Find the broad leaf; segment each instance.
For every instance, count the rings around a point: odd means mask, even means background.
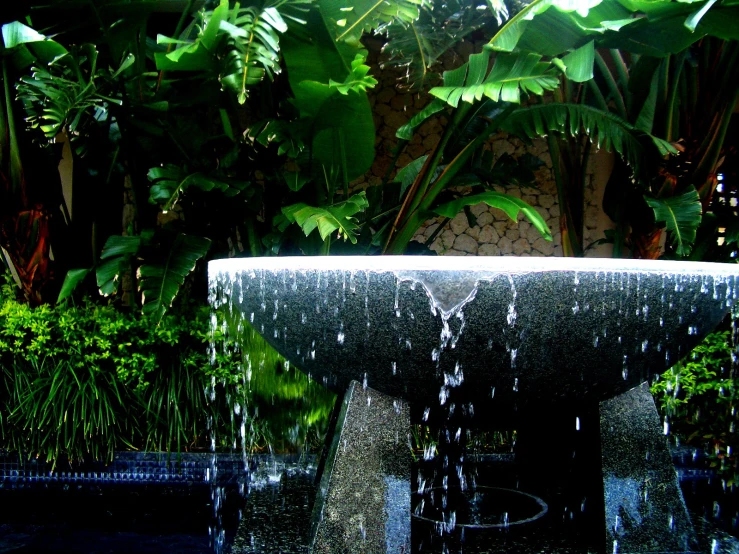
[[[206,238],[179,233],[175,238],[165,258],[159,264],[146,263],[138,269],[139,288],[143,296],[143,313],[154,317],[156,321],[160,321],[164,314],[171,306],[179,290],[188,274],[194,269],[198,260],[205,256],[210,246],[211,241]]]
[[[400,183],[400,196],[401,198],[409,186],[414,182],[429,155],[424,155],[410,162],[396,174],[394,181]]]
[[[2,26],[2,34],[3,44],[6,49],[16,49],[14,63],[20,70],[34,63],[43,64],[49,64],[69,53],[62,45],[50,39],[31,28],[15,20]]]
[[[433,70],[438,64],[440,56],[461,42],[464,38],[478,29],[492,22],[493,17],[500,19],[508,17],[507,10],[504,4],[497,0],[488,1],[492,9],[485,9],[484,5],[466,0],[447,0],[443,2],[427,2],[421,7],[419,18],[411,23],[397,20],[385,27],[387,41],[383,47],[383,55],[389,59],[382,65],[398,68],[403,74],[398,79],[406,89],[413,91],[422,90],[426,84],[436,84],[440,76]]]
[[[566,55],[561,60],[565,67],[565,75],[571,80],[575,82],[584,82],[593,78],[594,52],[594,41],[589,42]]]
[[[379,29],[392,22],[397,21],[406,24],[410,24],[419,18],[419,7],[423,4],[423,0],[398,0],[391,2],[383,0],[353,0],[349,3],[344,0],[319,0],[319,9],[333,40],[355,46],[359,46],[359,40],[364,32]]]
[[[90,273],[91,269],[87,268],[85,269],[77,269],[69,270],[66,275],[57,299],[57,304],[61,302],[72,295],[72,294],[77,287],[85,278]]]
[[[545,221],[537,211],[531,206],[519,198],[514,197],[506,194],[492,191],[482,193],[460,198],[442,205],[433,210],[434,213],[448,218],[453,218],[466,206],[484,203],[491,207],[504,211],[513,221],[517,221],[518,215],[521,212],[541,234],[544,239],[552,241],[552,235]]]
[[[681,256],[689,255],[696,237],[696,232],[701,220],[702,207],[698,193],[692,185],[687,191],[680,195],[666,198],[652,198],[644,196],[645,200],[654,211],[656,221],[665,223],[666,228],[671,235],[673,243],[676,247],[676,253]]]
[[[291,222],[297,223],[303,230],[306,236],[318,229],[321,239],[325,241],[331,234],[338,231],[339,236],[349,240],[355,245],[357,241],[356,232],[359,228],[355,215],[366,209],[369,205],[364,190],[343,202],[324,207],[313,207],[303,203],[296,204],[282,208],[283,215]]]
[[[197,172],[190,173],[183,168],[170,164],[160,167],[155,167],[150,169],[147,175],[148,180],[152,182],[149,198],[150,203],[160,205],[163,212],[171,209],[178,199],[188,188],[193,187],[206,191],[219,190],[227,196],[235,196],[246,187],[246,183],[229,180],[228,182],[219,177]]]
[[[403,140],[411,140],[416,129],[421,125],[429,118],[442,111],[446,108],[446,104],[442,101],[438,99],[433,99],[424,109],[417,113],[405,124],[396,130],[396,137]]]
[[[113,235],[107,240],[100,256],[101,261],[95,269],[96,275],[96,280],[101,295],[106,296],[115,293],[118,286],[120,273],[125,269],[124,265],[130,268],[130,263],[131,257],[137,254],[142,242],[142,237],[138,236],[127,236]]]
[[[374,162],[374,143],[376,135],[371,107],[362,86],[347,89],[347,94],[342,94],[334,83],[349,83],[353,71],[363,72],[364,58],[358,58],[356,49],[334,41],[329,34],[324,21],[314,9],[310,11],[306,28],[312,30],[309,36],[301,26],[284,35],[281,44],[289,82],[295,97],[293,101],[300,113],[301,119],[288,130],[281,129],[283,136],[290,136],[292,143],[303,143],[309,148],[313,160],[312,177],[317,178],[322,168],[339,168],[346,171],[347,180],[351,180],[365,173]],[[367,77],[364,73],[362,79],[368,84]]]
[[[370,67],[364,64],[365,58],[362,54],[357,54],[351,64],[351,71],[343,83],[337,82],[329,78],[329,88],[335,88],[341,95],[347,95],[349,91],[360,92],[365,92],[369,88],[373,88],[378,82],[376,79],[368,74]]]
[[[644,148],[639,139],[640,132],[637,128],[615,115],[587,105],[562,103],[551,103],[549,104],[539,104],[517,109],[503,123],[503,129],[518,135],[531,138],[543,136],[553,132],[569,134],[573,136],[580,136],[584,133],[599,148],[614,151],[620,155],[638,171],[644,157]],[[670,153],[675,154],[676,150],[668,142],[651,135],[645,134],[651,141],[662,155]]]
[[[299,172],[294,172],[286,171],[282,173],[285,180],[289,189],[296,192],[303,188],[304,185],[308,183],[310,179]]]
[[[466,75],[463,86],[444,86],[431,89],[430,94],[443,100],[452,106],[457,107],[460,100],[470,103],[480,99],[484,96],[494,101],[521,103],[521,92],[541,95],[546,90],[554,90],[559,84],[559,75],[550,62],[541,62],[542,56],[534,54],[497,54],[492,69],[488,72],[491,50],[486,48],[482,53],[471,55],[469,61],[460,68]]]

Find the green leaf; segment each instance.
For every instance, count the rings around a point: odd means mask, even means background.
[[[645,200],[653,210],[656,221],[665,223],[666,228],[672,237],[673,244],[676,244],[676,253],[681,256],[687,256],[690,252],[696,237],[696,232],[701,220],[702,207],[698,193],[692,185],[687,191],[680,195],[666,198],[652,198],[644,196]]]
[[[454,107],[458,106],[459,100],[470,103],[478,101],[484,96],[494,101],[521,103],[521,92],[540,95],[547,90],[553,90],[559,85],[559,77],[551,63],[541,62],[542,56],[535,54],[509,54],[501,53],[496,56],[492,70],[487,74],[491,51],[487,48],[483,52],[471,55],[468,63],[462,66],[468,72],[463,86],[450,86],[436,87],[430,90],[430,94],[439,98]]]
[[[147,175],[148,180],[152,182],[149,198],[150,203],[160,205],[163,211],[169,211],[181,196],[188,188],[193,187],[206,191],[217,190],[221,191],[228,196],[235,196],[241,189],[232,187],[232,184],[218,177],[197,172],[189,173],[186,169],[170,164],[160,167],[155,167],[150,169]]]
[[[587,0],[576,2],[565,0],[534,0],[508,21],[488,43],[495,51],[512,52],[517,49],[525,51],[540,52],[545,55],[556,56],[586,43],[589,35],[598,34],[614,26],[614,22],[621,21],[620,26],[625,25],[630,12],[618,3],[599,0]]]
[[[129,53],[124,59],[121,64],[115,72],[111,75],[111,79],[115,79],[123,72],[131,66],[135,61],[135,56]]]
[[[298,172],[293,172],[285,171],[283,175],[288,186],[291,190],[296,192],[303,188],[304,185],[310,181],[310,178],[303,175]]]
[[[423,90],[425,85],[438,82],[438,73],[432,69],[439,65],[439,58],[469,35],[487,24],[491,24],[493,19],[501,16],[508,17],[505,5],[499,0],[489,0],[488,4],[495,4],[488,9],[478,2],[471,2],[467,0],[447,0],[443,2],[426,2],[421,6],[419,18],[413,22],[395,21],[383,28],[388,38],[382,49],[383,55],[388,60],[383,62],[383,67],[396,67],[403,75],[397,79],[402,82],[403,88],[413,92]]]
[[[684,24],[686,28],[690,30],[691,32],[695,32],[696,28],[700,21],[710,8],[715,4],[717,0],[708,0],[701,8],[692,14],[686,19]]]
[[[347,77],[343,83],[339,83],[329,78],[329,88],[335,88],[341,95],[346,95],[351,91],[357,92],[361,91],[365,93],[368,88],[373,88],[378,82],[374,77],[367,75],[370,67],[364,64],[365,58],[362,54],[357,54],[351,64],[351,72]]]
[[[211,241],[206,238],[179,233],[175,238],[164,260],[158,264],[148,263],[140,266],[138,272],[139,288],[143,296],[143,304],[142,309],[144,314],[152,316],[157,322],[161,321],[164,314],[171,306],[179,290],[188,274],[194,269],[198,260],[205,256],[210,246]]]
[[[2,36],[5,49],[16,49],[17,52],[23,50],[22,55],[15,60],[17,66],[24,68],[30,66],[33,62],[46,65],[68,54],[67,50],[60,44],[50,39],[31,28],[19,22],[15,21],[2,26]],[[24,61],[17,63],[19,59]]]
[[[466,206],[484,203],[491,207],[502,210],[514,221],[517,221],[518,215],[521,211],[524,215],[546,240],[552,241],[552,235],[545,221],[537,211],[527,203],[520,199],[506,194],[492,191],[482,193],[463,197],[439,206],[433,210],[434,213],[452,219]]]
[[[95,269],[96,281],[101,295],[107,296],[116,292],[119,280],[119,276],[122,271],[130,266],[131,257],[137,254],[142,242],[142,237],[138,236],[130,236],[112,235],[106,242],[100,257],[101,261]]]
[[[566,66],[565,75],[571,80],[577,82],[584,82],[593,78],[594,52],[594,42],[591,41],[563,57],[561,61]]]
[[[577,136],[585,135],[599,148],[614,151],[623,157],[637,172],[643,163],[645,150],[639,139],[641,131],[626,121],[611,113],[584,104],[557,103],[530,105],[514,111],[503,124],[504,129],[517,135],[532,138],[546,135],[552,132],[562,133]],[[661,154],[678,153],[668,142],[651,135],[644,135],[649,138]]]
[[[112,235],[106,242],[100,257],[101,260],[106,260],[119,257],[126,255],[136,255],[141,244],[141,236],[130,236]]]
[[[396,137],[402,140],[411,140],[416,129],[426,121],[427,119],[446,108],[446,104],[442,101],[438,99],[433,99],[424,109],[417,113],[405,124],[396,130]]]
[[[57,299],[57,304],[61,303],[62,301],[71,296],[74,291],[79,284],[90,273],[91,269],[87,268],[88,269],[77,269],[69,270],[66,275]]]
[[[22,44],[25,44],[31,42],[37,42],[46,40],[46,36],[23,24],[17,21],[2,25],[2,35],[5,48],[10,49]]]
[[[657,108],[657,101],[659,85],[659,73],[655,72],[652,77],[650,84],[649,92],[640,111],[635,124],[636,128],[646,133],[651,133],[653,128],[655,115]]]
[[[313,207],[303,203],[294,204],[283,208],[282,212],[288,221],[296,223],[301,227],[306,236],[310,235],[314,229],[318,229],[321,239],[325,241],[332,233],[338,231],[339,235],[345,239],[349,239],[353,244],[357,243],[356,232],[359,228],[355,215],[369,206],[364,190],[343,202],[324,207]]]
[[[393,2],[389,2],[382,0],[354,0],[348,3],[344,0],[319,0],[318,6],[333,39],[338,42],[344,42],[353,46],[358,45],[363,33],[380,28],[386,24],[396,21],[406,24],[410,24],[419,18],[419,8],[423,4],[422,0],[397,0]]]
[[[374,159],[374,143],[376,135],[371,108],[365,92],[361,89],[344,95],[329,85],[330,80],[339,83],[346,81],[350,74],[352,63],[357,63],[356,50],[331,39],[322,19],[315,11],[310,11],[308,24],[312,34],[288,33],[282,37],[282,51],[287,68],[288,78],[295,97],[294,104],[299,110],[304,134],[300,139],[312,152],[315,168],[340,168],[345,171],[348,181],[358,177],[368,170]],[[319,177],[314,173],[313,178]]]
[[[424,155],[410,162],[396,174],[394,181],[401,184],[400,191],[400,196],[402,197],[407,188],[414,182],[427,159],[429,155]]]

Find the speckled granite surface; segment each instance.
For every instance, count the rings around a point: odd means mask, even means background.
[[[692,552],[697,543],[696,536],[685,505],[659,416],[647,382],[630,391],[600,404],[600,418],[602,460],[605,506],[606,549],[612,549],[620,554],[681,553]]]
[[[407,403],[380,393],[353,380],[346,394],[320,483],[312,518],[312,552],[331,554],[342,552],[360,553],[407,552],[410,548],[411,451],[409,446],[410,418]]]

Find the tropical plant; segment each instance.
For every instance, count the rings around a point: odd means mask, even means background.
[[[630,226],[631,233],[619,232],[616,253],[620,252],[624,241],[628,241],[635,256],[653,258],[659,255],[662,230],[670,231],[674,244],[672,250],[679,258],[690,255],[702,217],[709,210],[723,158],[723,144],[734,107],[738,97],[736,75],[738,45],[736,41],[724,41],[706,37],[699,43],[673,55],[662,58],[642,56],[629,65],[625,63],[621,54],[615,50],[611,54],[621,68],[619,88],[615,87],[616,79],[605,62],[599,64],[611,89],[610,96],[619,98],[615,105],[643,128],[654,129],[679,148],[680,154],[653,165],[649,174],[643,175],[632,185],[615,181],[626,172],[623,167],[617,167],[607,190],[607,209],[620,228]],[[645,210],[644,201],[654,211],[652,216]]]
[[[593,128],[608,129],[614,148],[630,166],[628,170],[614,173],[621,191],[628,190],[623,181],[636,179],[643,196],[646,191],[652,207],[660,206],[655,216],[662,217],[670,231],[677,236],[677,247],[681,254],[687,253],[690,236],[697,226],[694,207],[696,199],[684,185],[680,190],[681,198],[664,202],[659,195],[660,185],[653,185],[663,157],[677,152],[669,142],[652,137],[659,90],[671,112],[670,125],[674,124],[678,86],[668,87],[651,72],[643,70],[648,65],[647,56],[663,57],[676,54],[708,34],[727,40],[737,38],[736,26],[727,25],[739,15],[734,4],[713,2],[682,4],[659,2],[637,7],[629,3],[604,0],[577,6],[555,0],[535,0],[504,25],[488,43],[487,48],[506,53],[502,59],[508,67],[537,67],[536,72],[529,75],[512,73],[513,80],[501,80],[495,70],[500,56],[488,75],[488,65],[471,59],[467,71],[474,77],[461,85],[432,89],[431,93],[455,106],[460,101],[471,102],[484,96],[495,99],[506,94],[515,101],[521,91],[540,92],[537,87],[550,90],[558,86],[560,72],[566,77],[554,104],[535,107],[539,112],[526,114],[526,107],[514,113],[529,122],[517,131],[548,135],[561,204],[561,224],[565,252],[574,255],[582,253],[582,177],[590,147],[582,139],[551,136],[553,132],[569,131],[572,136],[590,135],[597,144],[606,134],[593,136]],[[652,83],[641,90],[651,91],[640,96],[627,91],[627,99],[618,94],[618,80],[624,83],[629,74],[624,60],[616,50],[612,66],[607,65],[592,45],[623,48],[642,58],[642,72]],[[717,118],[703,118],[717,129],[701,146],[709,150],[705,156],[699,155],[701,175],[695,175],[691,181],[710,179],[703,198],[708,197],[716,181],[708,167],[719,161],[720,139],[725,130],[727,109],[711,104],[721,116]],[[603,74],[608,91],[605,95],[591,78],[595,61]],[[718,49],[722,63],[733,64],[731,49]],[[725,95],[730,96],[726,105],[733,106],[735,86],[727,86]],[[728,79],[737,73],[726,66],[720,74]],[[670,40],[662,40],[660,30],[670,28]],[[618,118],[607,114],[613,101]],[[639,148],[645,155],[635,156],[640,135],[642,144]],[[663,134],[660,128],[658,134],[675,141],[672,134]],[[676,217],[675,208],[688,210]],[[642,163],[640,173],[634,165],[639,159]],[[566,109],[557,106],[561,101],[569,104]],[[571,84],[588,81],[588,87]],[[640,196],[638,204],[645,205],[645,199]],[[647,216],[653,228],[655,218]],[[624,236],[622,226],[616,236]],[[632,111],[633,117],[626,110],[627,103]],[[622,149],[631,145],[630,152]]]
[[[737,382],[732,365],[733,348],[728,331],[719,331],[708,335],[704,341],[693,350],[687,360],[673,366],[651,385],[651,389],[665,421],[665,428],[682,439],[687,444],[697,446],[703,449],[711,461],[711,466],[719,470],[722,475],[727,478],[727,485],[731,486],[739,474],[737,464],[736,407]]]
[[[23,164],[23,159],[31,154],[48,160],[50,152],[28,144],[20,120],[18,107],[12,92],[12,84],[15,77],[33,63],[48,63],[65,54],[64,48],[16,21],[2,26],[2,44],[0,51],[2,70],[2,89],[0,99],[0,177],[2,183],[0,190],[0,247],[4,264],[9,268],[28,301],[34,304],[41,304],[52,277],[52,266],[50,258],[50,222],[51,208],[59,198],[47,193],[54,188],[47,185],[54,180],[53,172],[43,172],[51,165],[35,164],[30,172]]]
[[[210,430],[219,448],[229,449],[242,436],[250,453],[272,443],[275,449],[295,451],[313,437],[324,435],[335,396],[286,362],[249,326],[227,336],[221,313],[213,326],[209,308],[185,302],[167,314],[157,326],[150,317],[92,304],[31,307],[17,300],[14,288],[8,280],[0,292],[0,395],[4,408],[0,413],[0,447],[53,461],[108,460],[115,450],[142,449],[177,452],[208,448]],[[205,393],[211,385],[220,392],[212,401]],[[241,423],[253,432],[241,434]],[[267,408],[279,404],[278,414]]]

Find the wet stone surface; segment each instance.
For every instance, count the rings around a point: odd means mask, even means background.
[[[410,418],[407,403],[380,393],[353,380],[345,396],[320,483],[312,518],[313,552],[331,554],[339,552],[365,553],[390,552],[407,552],[410,545],[410,478],[411,460],[409,444]]]
[[[638,387],[613,399],[601,403],[600,423],[605,505],[606,548],[611,547],[620,554],[664,553],[689,553],[697,543],[695,533],[689,518],[657,411],[647,383]]]
[[[295,554],[307,554],[309,550],[310,515],[315,501],[316,490],[315,479],[315,470],[289,473],[285,472],[281,475],[279,483],[251,489],[247,497],[241,523],[229,551],[232,554],[266,554],[270,553]]]

